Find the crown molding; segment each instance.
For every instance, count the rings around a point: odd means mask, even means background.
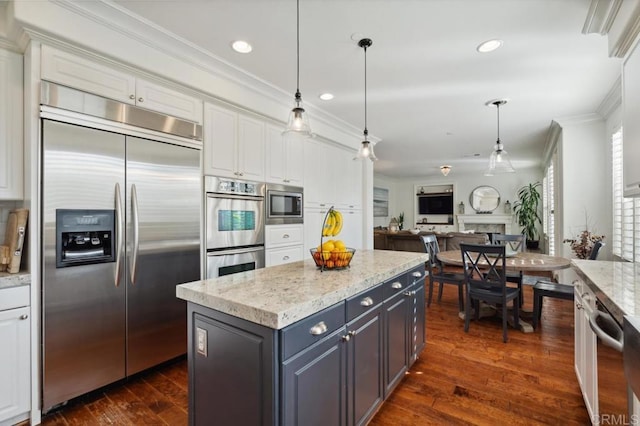
[[[589,34],[594,33],[602,35],[606,35],[609,31],[613,23],[622,4],[623,0],[591,0],[591,2],[582,31],[583,34]]]
[[[619,10],[611,27],[608,32],[609,54],[612,57],[617,57],[624,58],[633,46],[640,33],[640,1],[636,0],[627,0],[621,3]]]
[[[596,110],[599,115],[606,119],[622,104],[622,82],[621,77],[618,77],[609,91]]]

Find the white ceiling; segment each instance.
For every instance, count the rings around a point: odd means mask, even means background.
[[[608,57],[606,36],[581,34],[590,2],[586,0],[300,0],[300,88],[304,102],[320,108],[359,128],[364,127],[364,54],[356,41],[362,36],[371,38],[374,44],[367,52],[369,133],[383,140],[376,146],[375,171],[390,176],[401,177],[438,175],[440,164],[452,164],[451,178],[459,171],[482,173],[496,138],[496,108],[484,106],[486,101],[505,97],[510,101],[500,109],[500,137],[516,168],[539,165],[551,120],[594,113],[617,79],[621,64],[619,59]],[[214,55],[290,93],[293,101],[296,79],[296,0],[115,0],[118,4],[210,52]],[[502,49],[482,55],[476,51],[477,44],[494,37],[505,41]],[[253,44],[253,52],[244,56],[232,51],[229,44],[238,38]],[[336,97],[330,102],[321,101],[317,95],[329,91]]]

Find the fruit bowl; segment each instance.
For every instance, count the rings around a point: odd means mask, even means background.
[[[410,229],[409,232],[414,235],[416,235],[420,233],[422,231],[419,229]]]
[[[356,250],[352,248],[347,248],[342,251],[324,251],[320,252],[317,248],[311,248],[310,252],[317,267],[330,270],[343,269],[349,267],[350,262]]]

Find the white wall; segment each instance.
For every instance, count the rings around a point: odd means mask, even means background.
[[[588,226],[590,231],[599,234],[603,234],[610,239],[612,235],[612,207],[610,138],[606,129],[606,122],[597,116],[586,119],[563,120],[558,122],[562,128],[562,138],[558,146],[558,156],[559,170],[558,174],[562,209],[556,217],[561,224],[559,238],[562,239],[575,237]],[[567,257],[573,257],[569,244],[562,244],[558,254]],[[605,246],[599,258],[609,260],[611,251],[609,245]]]
[[[489,185],[495,187],[501,195],[501,203],[495,213],[503,213],[503,204],[507,199],[513,204],[516,199],[516,193],[519,188],[530,183],[542,180],[542,169],[534,168],[516,170],[516,173],[496,176],[485,176],[477,173],[467,174],[453,169],[447,177],[435,178],[414,177],[402,179],[394,179],[377,174],[374,175],[375,186],[390,187],[390,215],[397,216],[400,212],[405,211],[405,228],[410,229],[416,222],[416,206],[415,185],[421,186],[436,185],[454,185],[454,209],[456,214],[458,204],[462,201],[465,205],[465,214],[474,214],[469,204],[469,196],[473,189],[481,185]],[[380,225],[387,226],[390,218],[386,219],[386,224],[380,223]],[[383,222],[382,218],[376,218]]]

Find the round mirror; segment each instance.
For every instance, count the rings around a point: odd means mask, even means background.
[[[500,194],[496,188],[489,186],[479,186],[472,191],[469,198],[470,205],[477,213],[484,213],[491,212],[497,208],[500,202]]]

